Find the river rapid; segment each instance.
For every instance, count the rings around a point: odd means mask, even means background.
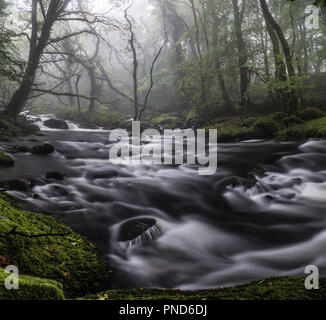
[[[5,181],[20,178],[32,178],[37,181],[30,191],[7,191],[12,195],[59,219],[81,234],[88,237],[110,261],[117,271],[114,280],[110,285],[114,288],[127,288],[138,287],[194,289],[236,285],[272,276],[291,275],[303,275],[306,266],[311,264],[318,265],[321,274],[326,274],[326,140],[311,140],[303,142],[248,141],[217,145],[218,157],[218,170],[214,176],[198,176],[198,166],[180,165],[112,165],[109,160],[110,143],[108,131],[81,129],[70,123],[70,130],[47,130],[40,121],[43,136],[37,136],[37,141],[27,138],[16,140],[6,145],[32,146],[49,141],[57,150],[46,157],[24,153],[14,154],[16,165],[12,168],[0,169],[0,180]],[[151,219],[157,223],[134,241],[119,241],[119,230],[123,224],[136,218]],[[63,172],[66,177],[63,181],[44,178],[47,172]]]

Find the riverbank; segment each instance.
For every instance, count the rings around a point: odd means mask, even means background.
[[[112,274],[112,269],[104,258],[98,252],[92,243],[55,219],[45,214],[29,212],[20,207],[15,201],[4,194],[0,194],[0,267],[4,268],[9,265],[17,266],[22,277],[21,289],[18,294],[13,291],[8,292],[4,287],[0,285],[0,300],[8,298],[31,299],[56,299],[60,297],[75,298],[85,294],[98,292],[107,288]],[[6,276],[0,271],[0,282]]]
[[[322,300],[326,299],[326,278],[320,279],[320,290],[306,290],[304,284],[304,277],[296,276],[288,277],[274,277],[259,281],[254,281],[249,284],[227,288],[223,288],[191,291],[171,290],[154,290],[141,288],[132,290],[113,290],[94,295],[89,295],[79,300]]]
[[[235,142],[243,140],[262,139],[274,139],[278,141],[289,141],[313,138],[326,138],[326,116],[325,112],[316,108],[310,107],[304,109],[296,115],[289,116],[282,112],[276,112],[268,114],[264,117],[260,116],[251,116],[241,120],[238,115],[228,116],[222,116],[218,118],[207,121],[198,121],[199,116],[194,110],[184,113],[177,112],[158,115],[147,116],[142,123],[142,129],[153,128],[160,130],[167,129],[184,129],[188,128],[203,129],[217,129],[217,139],[219,143],[230,142]],[[60,109],[55,113],[57,118],[78,122],[84,127],[102,127],[105,129],[126,128],[130,128],[130,123],[122,121],[122,118],[117,115],[117,113],[106,110],[99,110],[93,114],[84,111],[80,116],[75,110],[66,109],[68,110]]]

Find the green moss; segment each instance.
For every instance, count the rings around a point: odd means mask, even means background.
[[[278,140],[282,141],[302,139],[315,138],[326,138],[326,117],[322,117],[324,118],[317,119],[300,124],[293,125],[285,129],[279,130],[276,136]]]
[[[274,120],[278,122],[281,122],[284,118],[288,117],[286,116],[288,115],[282,112],[276,112],[274,113],[273,113],[269,115],[268,116],[269,119]]]
[[[299,115],[300,118],[306,121],[317,119],[319,119],[323,117],[324,115],[324,113],[320,110],[316,108],[310,107],[309,107],[300,112]]]
[[[53,218],[42,214],[29,212],[15,207],[12,201],[3,195],[0,195],[0,216],[9,218],[0,220],[0,233],[7,232],[18,226],[18,231],[28,234],[40,234],[49,233],[51,229],[55,233],[71,232],[71,235],[60,237],[51,237],[29,238],[13,235],[9,236],[5,239],[0,237],[0,255],[6,256],[9,264],[14,265],[18,267],[21,274],[51,279],[60,282],[63,286],[64,292],[67,297],[75,297],[84,294],[97,292],[108,288],[111,273],[111,269],[105,259],[100,256],[94,246],[86,239],[73,232],[73,231]]]
[[[13,157],[10,155],[0,150],[0,166],[4,166],[9,167],[14,166],[15,162]]]
[[[196,108],[193,108],[187,113],[185,122],[186,126],[192,127],[197,125],[200,117]]]
[[[277,131],[280,127],[279,123],[277,121],[267,118],[259,118],[253,125],[254,135],[261,138],[270,138],[274,136]]]
[[[4,285],[5,281],[9,274],[5,273],[4,269],[0,268],[0,300],[64,300],[63,285],[54,280],[44,279],[22,275],[19,275],[19,289],[15,290],[7,290]]]
[[[65,107],[58,109],[55,113],[56,117],[60,119],[66,120],[75,121],[79,123],[88,127],[103,127],[104,129],[108,129],[125,128],[127,124],[122,117],[121,114],[107,107],[100,106],[95,112],[91,113],[84,109],[80,115],[76,107]]]
[[[180,117],[175,114],[164,114],[159,117],[157,117],[151,120],[151,121],[154,125],[163,126],[173,129],[183,127],[183,121]]]
[[[98,294],[87,296],[81,299],[106,300],[207,300],[293,300],[322,300],[326,299],[326,278],[320,279],[320,290],[307,290],[304,285],[305,277],[295,276],[292,277],[275,277],[260,281],[255,281],[249,284],[235,287],[205,290],[191,291],[169,290],[155,290],[145,289],[123,290],[112,290]]]
[[[281,122],[283,125],[288,126],[296,124],[302,124],[304,121],[297,117],[298,116],[292,115],[288,117],[282,119]]]
[[[244,120],[244,125],[247,127],[249,127],[253,125],[257,120],[257,118],[255,117],[250,117]]]

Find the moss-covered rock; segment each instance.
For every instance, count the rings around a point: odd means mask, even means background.
[[[276,138],[281,141],[296,140],[314,138],[326,138],[326,117],[322,117],[324,118],[317,119],[310,121],[308,121],[302,124],[298,124],[292,125],[287,128],[279,130],[277,133]]]
[[[94,295],[90,295],[81,299],[106,300],[326,300],[326,278],[320,278],[320,290],[307,290],[304,285],[305,277],[295,276],[292,277],[275,277],[260,281],[254,281],[249,284],[228,288],[224,288],[205,290],[190,291],[172,290],[155,290],[145,289],[123,290],[112,290]]]
[[[324,113],[320,110],[316,108],[310,107],[309,107],[300,112],[299,115],[300,118],[306,121],[317,119],[319,119],[323,117],[324,115]]]
[[[172,129],[179,128],[183,127],[184,123],[183,119],[179,116],[175,114],[164,114],[160,116],[152,119],[151,122],[155,125],[160,126],[167,127]]]
[[[5,281],[9,274],[5,273],[4,269],[0,268],[0,300],[64,300],[63,286],[59,282],[52,280],[22,275],[19,275],[19,289],[15,290],[7,290],[4,285]]]
[[[245,125],[243,126],[249,127],[253,125],[257,120],[257,118],[255,117],[250,117],[246,119],[245,119],[243,123]]]
[[[256,137],[265,138],[272,138],[278,130],[280,127],[279,123],[274,120],[267,118],[260,118],[254,123],[253,128],[253,132]]]
[[[281,122],[283,125],[288,126],[296,124],[302,124],[304,121],[297,117],[298,116],[292,115],[288,117],[282,119]]]
[[[55,280],[62,284],[64,292],[66,297],[73,297],[80,296],[85,294],[98,292],[109,287],[110,276],[112,271],[106,260],[100,256],[92,243],[75,233],[69,228],[53,218],[43,214],[29,212],[16,207],[10,199],[4,195],[0,195],[0,216],[7,218],[0,220],[0,233],[11,231],[14,227],[18,227],[17,231],[30,235],[50,233],[51,229],[53,233],[62,233],[71,232],[66,236],[58,236],[60,237],[49,236],[37,238],[28,238],[17,235],[12,235],[5,237],[0,237],[0,255],[7,257],[7,263],[18,267],[21,274],[50,279]]]
[[[14,166],[15,162],[14,158],[10,155],[0,150],[0,166],[3,166],[10,167]]]
[[[286,116],[288,115],[282,112],[275,112],[269,115],[268,116],[269,119],[274,120],[278,122],[281,122],[284,118],[288,117]]]

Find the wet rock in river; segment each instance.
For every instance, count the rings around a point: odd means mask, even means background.
[[[61,120],[54,119],[50,119],[45,121],[44,120],[44,125],[49,128],[56,129],[69,129],[69,127],[67,123],[65,121]]]
[[[46,173],[46,179],[60,180],[64,180],[65,178],[65,174],[57,172],[50,172]]]
[[[32,152],[33,154],[42,155],[47,155],[52,153],[56,150],[55,149],[51,144],[46,143],[42,145],[40,145],[33,147]]]
[[[14,166],[15,162],[14,158],[11,155],[0,150],[0,166],[3,166],[10,167]]]
[[[157,222],[155,219],[149,218],[138,218],[140,219],[136,219],[128,221],[121,225],[119,232],[118,239],[119,242],[123,242],[132,241],[143,235],[148,231],[155,226]]]

